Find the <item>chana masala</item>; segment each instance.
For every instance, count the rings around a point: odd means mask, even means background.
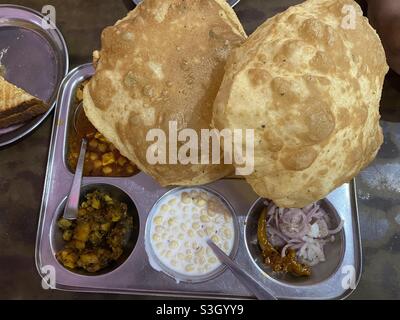
[[[74,131],[72,124],[69,131],[68,142],[67,163],[71,171],[75,172],[80,150],[81,139],[85,137],[88,141],[87,153],[86,154],[83,174],[86,176],[93,176],[102,177],[106,176],[115,177],[129,177],[139,172],[138,168],[118,151],[111,142],[110,142],[99,132],[95,128],[86,117],[83,112],[81,112],[77,122],[79,135]],[[83,99],[83,89],[86,82],[83,82],[78,89],[76,94],[77,106]]]

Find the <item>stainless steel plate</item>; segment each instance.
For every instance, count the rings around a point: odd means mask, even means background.
[[[40,214],[36,247],[36,262],[39,273],[43,276],[49,265],[54,268],[56,279],[56,289],[89,292],[102,292],[216,298],[254,298],[227,269],[212,280],[199,283],[178,283],[164,273],[156,271],[150,266],[145,248],[145,231],[147,218],[154,204],[170,189],[160,187],[158,183],[144,173],[140,173],[130,178],[118,178],[84,177],[84,185],[89,187],[98,184],[114,186],[126,193],[136,206],[140,224],[137,243],[128,258],[116,269],[111,272],[95,276],[90,276],[74,273],[61,266],[55,258],[53,249],[56,241],[53,236],[52,226],[58,214],[60,205],[67,195],[73,178],[65,163],[65,143],[71,118],[67,117],[76,109],[75,92],[81,82],[94,74],[94,68],[89,64],[76,68],[66,77],[61,86],[53,127],[44,192]],[[216,192],[229,202],[237,216],[239,227],[239,240],[236,261],[245,269],[262,285],[271,289],[277,297],[287,299],[331,299],[344,298],[350,294],[357,284],[361,274],[361,250],[357,208],[354,183],[346,184],[334,191],[327,198],[336,210],[338,216],[346,222],[338,245],[329,253],[335,255],[332,266],[328,265],[327,271],[322,272],[323,276],[314,278],[310,282],[282,281],[272,277],[255,263],[246,245],[245,236],[246,224],[257,206],[259,198],[244,180],[236,179],[224,179],[207,185],[207,188]]]
[[[14,126],[0,130],[0,148],[21,138],[36,128],[51,112],[55,104],[59,87],[68,70],[68,51],[63,37],[58,29],[51,29],[45,30],[42,26],[43,15],[33,10],[19,6],[7,5],[0,5],[0,47],[1,65],[3,65],[6,79],[31,94],[47,102],[51,107],[46,113],[24,124]]]
[[[231,6],[232,7],[233,7],[241,1],[239,0],[227,0],[227,1]],[[142,2],[144,0],[133,0],[134,4],[138,5],[138,4]]]

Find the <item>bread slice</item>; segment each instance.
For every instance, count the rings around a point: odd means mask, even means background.
[[[23,90],[8,82],[4,78],[0,76],[0,128],[3,128],[30,120],[36,116],[44,113],[50,108],[47,104],[41,100],[29,94]]]

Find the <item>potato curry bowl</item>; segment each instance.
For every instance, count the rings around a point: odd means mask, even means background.
[[[137,240],[139,229],[139,221],[136,207],[130,198],[121,190],[112,185],[89,185],[82,188],[77,220],[66,220],[62,216],[65,200],[61,205],[53,225],[53,251],[58,262],[70,271],[86,275],[95,275],[107,273],[115,269],[125,261],[133,250]]]

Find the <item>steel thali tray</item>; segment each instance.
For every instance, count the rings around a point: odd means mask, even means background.
[[[83,186],[103,184],[122,189],[133,201],[138,211],[138,236],[136,244],[132,252],[124,263],[109,273],[94,276],[90,276],[73,273],[59,264],[55,257],[53,226],[60,212],[60,205],[68,194],[73,176],[66,164],[66,143],[70,121],[76,105],[74,101],[75,91],[81,82],[93,75],[94,69],[90,63],[79,67],[70,72],[61,85],[54,122],[38,230],[36,246],[36,262],[39,273],[44,276],[49,265],[55,270],[55,289],[86,292],[118,293],[213,298],[254,298],[227,269],[211,281],[192,284],[184,282],[179,283],[163,273],[155,271],[149,264],[144,242],[146,219],[153,206],[170,188],[162,188],[150,177],[143,173],[127,178],[84,177]],[[234,210],[239,222],[239,243],[235,260],[259,282],[274,292],[277,297],[284,299],[339,299],[347,297],[356,286],[361,274],[362,260],[355,187],[354,181],[342,186],[329,195],[322,205],[333,206],[337,213],[337,218],[345,221],[344,228],[337,240],[327,254],[328,260],[315,268],[315,275],[305,281],[276,278],[263,268],[256,256],[256,247],[254,241],[254,223],[260,199],[243,179],[224,179],[205,186],[224,197]]]

